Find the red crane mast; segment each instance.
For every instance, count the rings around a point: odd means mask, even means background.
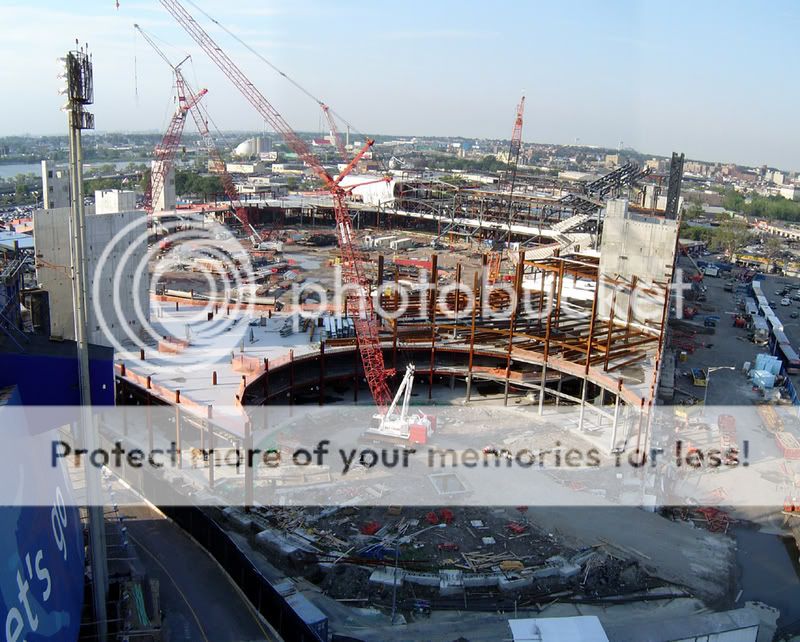
[[[138,24],[134,24],[134,28],[138,31],[152,48],[166,63],[174,72],[176,79],[176,85],[183,87],[184,94],[191,105],[188,110],[192,117],[194,122],[208,152],[211,163],[211,171],[220,175],[224,191],[230,202],[235,214],[245,228],[250,230],[254,236],[254,240],[261,240],[260,236],[250,222],[246,209],[241,204],[238,191],[230,175],[227,171],[225,163],[210,133],[208,126],[208,116],[198,98],[184,78],[180,69],[180,65],[174,65],[148,34]],[[177,133],[176,149],[180,139],[183,129],[182,125]],[[202,90],[203,95],[207,90]],[[161,179],[163,187],[163,176]]]
[[[511,167],[506,175],[506,180],[509,185],[509,201],[507,218],[508,232],[509,241],[511,236],[511,223],[513,211],[513,195],[517,174],[518,164],[521,147],[524,108],[525,104],[525,96],[523,95],[516,109],[516,115],[509,148],[508,163]]]
[[[521,143],[523,123],[523,118],[525,102],[525,96],[522,96],[521,100],[516,109],[516,114],[509,150],[509,163],[511,166],[511,187],[513,191],[513,184],[516,177],[517,166],[521,148]]]
[[[321,103],[320,106],[329,124],[330,133],[334,140],[335,145],[339,153],[344,160],[346,158],[347,152],[344,143],[335,123],[335,120],[327,104]]]
[[[178,103],[176,110],[171,119],[163,138],[154,151],[154,163],[151,173],[150,181],[144,197],[144,208],[148,213],[152,213],[154,205],[158,200],[163,190],[167,175],[174,164],[174,159],[179,145],[186,120],[186,115],[189,110],[194,107],[208,91],[202,88],[196,95],[189,92],[180,73],[176,73],[176,84]]]
[[[177,0],[159,0],[165,8],[197,43],[272,128],[279,133],[298,156],[317,174],[332,197],[342,264],[342,273],[346,289],[345,300],[348,312],[354,322],[359,350],[366,378],[375,402],[384,413],[393,399],[387,384],[387,377],[392,373],[385,368],[379,334],[379,325],[377,321],[362,258],[356,249],[351,217],[345,203],[346,191],[340,184],[341,180],[352,171],[357,163],[373,144],[374,140],[369,140],[336,179],[332,177],[302,139],[297,135],[281,115],[269,102],[240,69],[214,41]]]

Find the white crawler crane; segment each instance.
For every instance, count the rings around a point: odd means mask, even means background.
[[[413,414],[409,414],[409,405],[414,378],[415,365],[408,365],[404,377],[390,406],[385,414],[380,413],[373,415],[372,425],[367,430],[364,436],[369,439],[374,439],[403,444],[423,444],[427,443],[435,428],[435,419],[431,416],[420,412]]]

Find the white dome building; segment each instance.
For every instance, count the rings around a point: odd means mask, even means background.
[[[242,158],[248,158],[259,155],[262,150],[262,140],[260,137],[256,137],[245,140],[234,149],[233,155]]]

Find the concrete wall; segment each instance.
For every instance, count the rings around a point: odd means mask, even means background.
[[[135,191],[110,189],[95,191],[95,214],[117,213],[135,210],[136,205],[136,196]]]
[[[255,162],[246,162],[236,163],[228,162],[226,166],[228,173],[250,174],[254,174],[263,172],[266,170],[266,166],[260,160]]]
[[[598,303],[598,314],[606,319],[610,313],[614,288],[617,292],[614,308],[615,319],[624,323],[627,318],[631,297],[630,286],[634,276],[638,279],[637,293],[634,300],[632,321],[636,323],[660,322],[663,308],[663,285],[661,291],[660,301],[656,296],[649,297],[643,292],[655,283],[669,282],[671,278],[678,228],[678,221],[640,215],[629,211],[627,199],[608,200],[603,227],[600,264],[601,280]],[[619,279],[620,286],[616,287],[606,282]]]
[[[149,318],[149,279],[145,260],[146,244],[138,241],[145,224],[135,226],[115,242],[101,270],[96,272],[100,257],[107,245],[126,225],[141,218],[144,223],[144,213],[136,211],[106,214],[96,214],[93,207],[86,207],[86,239],[87,271],[89,283],[88,340],[98,345],[111,346],[111,341],[101,326],[99,318],[101,313],[108,327],[109,334],[122,343],[130,340],[125,331],[126,327],[139,336],[143,319],[136,311],[134,302],[138,301],[145,318]],[[75,338],[72,302],[72,285],[68,270],[71,265],[69,208],[34,212],[35,254],[46,264],[37,267],[37,280],[49,293],[50,305],[51,335],[70,339]],[[134,271],[138,265],[144,267],[138,286],[134,292]],[[113,285],[114,277],[119,270],[123,271],[116,293]],[[100,295],[95,299],[92,289],[96,281]],[[130,248],[132,252],[122,264],[122,254]],[[119,315],[115,310],[115,300],[120,308]]]
[[[165,178],[163,188],[157,199],[153,204],[153,211],[174,210],[176,205],[175,176],[174,165],[171,165]],[[154,173],[160,161],[153,161],[151,164],[151,169]]]
[[[66,207],[70,207],[70,195],[69,172],[65,169],[55,169],[54,164],[50,161],[43,160],[41,163],[42,173],[42,197],[44,209],[50,209]]]
[[[372,205],[379,205],[394,202],[395,180],[375,182],[377,176],[371,175],[351,175],[345,177],[340,184],[344,187],[352,187],[352,193],[361,199],[365,204]]]

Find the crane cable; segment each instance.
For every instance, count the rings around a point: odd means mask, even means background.
[[[210,15],[191,0],[185,0],[189,4],[202,14],[209,20],[225,32],[277,73],[283,77],[301,92],[321,106],[326,104],[324,101],[316,97],[308,90],[276,66],[260,53]],[[355,127],[329,106],[329,111],[344,124],[357,134],[366,137],[366,135]]]

